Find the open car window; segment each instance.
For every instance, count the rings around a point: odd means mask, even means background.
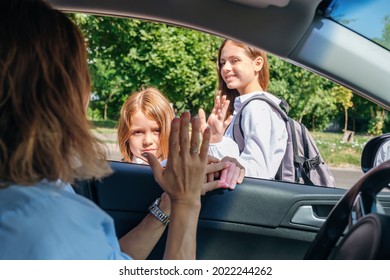
[[[89,117],[97,127],[95,132],[108,148],[110,161],[121,161],[124,157],[120,154],[117,137],[117,129],[120,109],[123,103],[130,94],[150,86],[158,88],[167,96],[177,115],[187,109],[196,114],[199,107],[205,109],[206,113],[210,113],[217,90],[217,80],[216,63],[218,50],[223,38],[195,30],[148,21],[82,14],[78,13],[69,15],[81,28],[87,40],[89,55],[89,62],[93,83],[93,91],[88,111]],[[334,173],[337,187],[345,187],[357,181],[362,174],[360,167],[361,152],[365,144],[372,136],[387,130],[387,111],[379,106],[362,98],[354,92],[327,79],[285,61],[269,53],[270,75],[270,85],[268,91],[278,97],[286,99],[291,108],[289,115],[296,120],[305,124],[311,132],[323,158]],[[330,14],[331,18],[344,24],[346,16],[336,4]],[[343,177],[351,177],[349,182],[338,176],[348,171],[352,171]]]

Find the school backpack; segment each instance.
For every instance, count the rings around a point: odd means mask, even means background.
[[[288,136],[286,151],[278,171],[275,177],[276,180],[292,182],[310,185],[314,185],[331,187],[335,187],[335,180],[329,169],[323,160],[312,136],[307,128],[302,124],[288,116],[288,103],[282,99],[281,104],[278,105],[266,96],[262,95],[256,95],[246,101],[242,106],[235,119],[233,129],[233,138],[238,145],[241,154],[244,148],[244,138],[243,131],[241,126],[242,114],[243,109],[253,100],[260,100],[265,102],[278,112],[286,124]]]

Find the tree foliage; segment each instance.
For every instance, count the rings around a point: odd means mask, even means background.
[[[89,113],[94,119],[118,119],[119,111],[124,101],[131,93],[150,86],[156,87],[165,94],[179,113],[186,109],[195,113],[201,107],[207,112],[211,111],[217,86],[216,62],[218,49],[222,41],[221,38],[193,30],[156,23],[132,19],[124,19],[78,14],[73,14],[69,17],[81,28],[87,40],[90,70],[93,82],[93,90]],[[334,121],[343,123],[344,129],[348,129],[348,119],[352,125],[352,131],[368,131],[373,134],[381,132],[386,126],[387,111],[354,94],[349,90],[326,79],[269,54],[270,74],[270,82],[269,91],[279,97],[286,99],[291,108],[290,116],[302,122],[311,129],[322,130],[326,128]],[[385,26],[381,40],[390,46],[390,18],[384,18]],[[363,120],[362,116],[370,116]]]
[[[271,77],[269,91],[280,97],[284,98],[289,104],[291,108],[290,112],[290,116],[305,124],[307,126],[312,128],[321,130],[327,127],[337,113],[337,102],[330,93],[335,84],[326,79],[294,65],[284,61],[274,56],[270,56],[270,67]]]
[[[89,62],[93,82],[93,93],[94,99],[91,103],[92,110],[103,118],[116,119],[122,104],[129,94],[149,86],[156,87],[164,93],[179,112],[187,109],[194,112],[200,107],[210,110],[215,92],[217,79],[215,58],[221,39],[211,35],[187,29],[132,19],[123,19],[76,14],[72,17],[81,28],[87,40],[90,61]]]

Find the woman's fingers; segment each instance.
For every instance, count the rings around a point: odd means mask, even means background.
[[[192,125],[191,135],[190,146],[190,151],[191,155],[197,155],[199,151],[200,141],[200,132],[199,134],[200,126],[201,122],[198,116],[194,116],[191,121]]]
[[[163,173],[164,169],[161,165],[157,158],[153,154],[149,153],[144,153],[143,155],[147,160],[151,168],[155,179],[158,184],[162,187],[163,187],[163,183],[162,185],[163,179]]]
[[[198,112],[198,114],[200,122],[200,130],[199,130],[202,134],[207,127],[209,125],[207,124],[206,115],[203,109],[199,109]]]
[[[228,185],[224,182],[220,180],[214,180],[216,181],[209,182],[203,185],[203,188],[201,194],[203,195],[208,192],[216,189],[223,188],[228,188]]]
[[[210,132],[210,128],[208,127],[204,130],[203,134],[202,141],[200,148],[199,156],[201,160],[207,162],[208,156],[208,151],[211,134]]]
[[[213,163],[219,163],[220,161],[219,159],[213,156],[209,155],[208,156],[207,162],[208,164]]]
[[[219,163],[208,164],[206,167],[206,172],[207,174],[211,173],[215,173],[225,169],[229,167],[229,162],[217,162]]]
[[[169,164],[173,164],[171,161],[175,159],[175,157],[179,154],[180,148],[179,142],[180,126],[180,122],[181,122],[180,118],[177,117],[172,120],[171,125],[171,131],[169,137],[169,144],[168,159],[170,159],[171,160],[166,163]]]
[[[189,147],[189,125],[191,117],[190,113],[187,111],[186,111],[182,113],[180,120],[180,154],[183,156],[188,155],[189,149],[186,149],[186,147]]]

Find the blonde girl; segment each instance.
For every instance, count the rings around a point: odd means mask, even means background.
[[[155,88],[147,88],[147,89],[131,94],[122,106],[120,116],[118,130],[118,140],[121,153],[124,161],[136,163],[148,163],[143,155],[146,152],[154,154],[160,161],[166,160],[168,155],[168,142],[170,130],[170,123],[174,117],[174,113],[172,107],[166,97],[160,91]]]

